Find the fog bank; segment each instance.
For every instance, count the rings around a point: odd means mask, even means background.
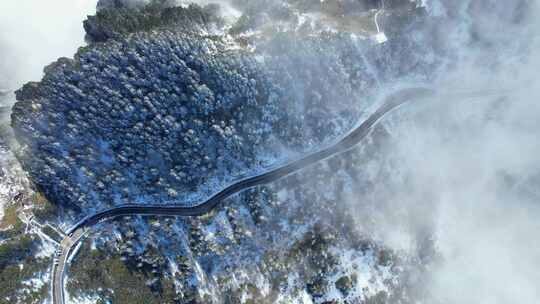
[[[84,30],[81,24],[88,14],[94,14],[97,0],[56,0],[52,1],[20,0],[15,1],[9,0],[0,2],[0,86],[11,89],[16,89],[26,82],[41,80],[43,68],[60,57],[72,57],[78,47],[84,45]]]
[[[457,39],[446,41],[448,48],[457,49],[456,59],[434,82],[435,89],[444,94],[426,103],[408,105],[383,123],[391,135],[390,143],[384,147],[381,170],[392,174],[374,181],[380,185],[368,196],[350,197],[352,205],[364,204],[357,213],[359,227],[390,247],[413,259],[425,259],[428,268],[413,288],[416,293],[426,293],[426,303],[477,303],[481,304],[516,303],[538,303],[540,299],[540,241],[536,233],[540,230],[540,139],[540,105],[540,82],[535,75],[540,66],[538,4],[525,1],[508,2],[496,1],[460,1],[449,3],[431,1],[427,4],[446,21],[437,30]],[[501,92],[496,94],[464,94],[460,98],[451,92]]]

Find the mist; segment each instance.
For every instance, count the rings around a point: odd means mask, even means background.
[[[359,229],[410,259],[426,259],[427,271],[414,284],[415,293],[425,294],[427,303],[537,303],[540,298],[540,241],[537,234],[540,229],[540,139],[540,105],[540,82],[535,74],[539,67],[539,8],[537,3],[526,2],[479,1],[470,5],[467,0],[445,3],[432,1],[427,3],[444,21],[436,31],[453,38],[446,47],[457,51],[455,63],[446,67],[433,84],[439,95],[426,102],[412,102],[382,122],[391,138],[381,152],[383,161],[379,170],[390,173],[374,180],[378,185],[370,195],[360,194],[351,196],[346,206],[355,206]]]
[[[47,1],[25,0],[9,0],[0,2],[0,86],[6,89],[15,90],[27,82],[40,80],[43,74],[43,68],[60,57],[72,57],[77,48],[84,45],[84,31],[82,23],[86,16],[95,12],[97,0],[61,0]]]

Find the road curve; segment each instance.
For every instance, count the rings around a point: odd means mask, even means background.
[[[275,181],[329,157],[342,153],[351,149],[370,133],[373,127],[381,118],[394,109],[412,99],[424,99],[436,95],[433,90],[421,87],[402,89],[386,97],[384,103],[363,122],[359,126],[352,130],[334,144],[284,165],[255,176],[248,177],[240,180],[218,192],[205,201],[198,205],[188,207],[175,205],[166,206],[160,205],[121,205],[86,217],[68,230],[68,234],[61,243],[59,253],[55,255],[55,261],[53,267],[52,286],[53,304],[64,304],[64,277],[67,261],[71,253],[89,228],[101,222],[122,216],[135,215],[180,216],[198,216],[206,214],[216,207],[223,200],[241,191]]]

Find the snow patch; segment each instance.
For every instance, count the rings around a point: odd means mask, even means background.
[[[384,32],[379,32],[371,37],[371,38],[375,43],[380,44],[384,43],[384,42],[388,41],[388,39]]]
[[[53,256],[56,249],[56,243],[44,240],[41,242],[41,246],[40,249],[36,255],[36,258],[44,258]]]
[[[82,297],[78,297],[75,299],[70,299],[73,301],[67,301],[68,304],[91,304],[99,303],[100,299],[101,298],[97,295],[87,295]]]

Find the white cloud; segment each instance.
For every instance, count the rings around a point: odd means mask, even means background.
[[[4,85],[14,89],[19,87],[24,83],[31,80],[35,81],[41,79],[43,67],[60,57],[72,57],[78,48],[84,44],[84,31],[82,23],[86,16],[95,12],[96,0],[2,0],[0,6],[0,81],[5,81]]]
[[[436,88],[449,94],[422,106],[407,105],[389,126],[392,132],[393,142],[384,153],[386,158],[393,158],[392,169],[396,172],[404,172],[405,182],[386,185],[384,181],[380,181],[384,193],[376,195],[375,204],[388,205],[376,226],[378,235],[389,236],[405,231],[413,241],[421,232],[418,228],[431,227],[440,259],[430,267],[428,278],[414,288],[423,289],[431,296],[427,303],[459,304],[464,303],[493,304],[520,303],[532,304],[540,302],[540,241],[537,236],[540,229],[540,139],[540,83],[537,76],[540,61],[538,16],[540,11],[534,5],[519,19],[507,15],[497,18],[502,13],[518,12],[517,2],[480,1],[460,14],[470,12],[472,17],[466,24],[481,32],[470,36],[468,31],[457,33],[466,36],[457,43],[468,42],[457,46],[460,52],[459,60],[439,79]],[[506,92],[503,98],[479,94],[474,98],[463,98],[450,94],[458,90]],[[388,236],[384,241],[387,245],[397,247]],[[452,27],[458,23],[455,19],[464,16],[453,16]],[[455,1],[452,5],[464,4],[466,1]],[[516,35],[516,29],[520,29],[523,35]],[[408,210],[398,214],[398,210]]]

